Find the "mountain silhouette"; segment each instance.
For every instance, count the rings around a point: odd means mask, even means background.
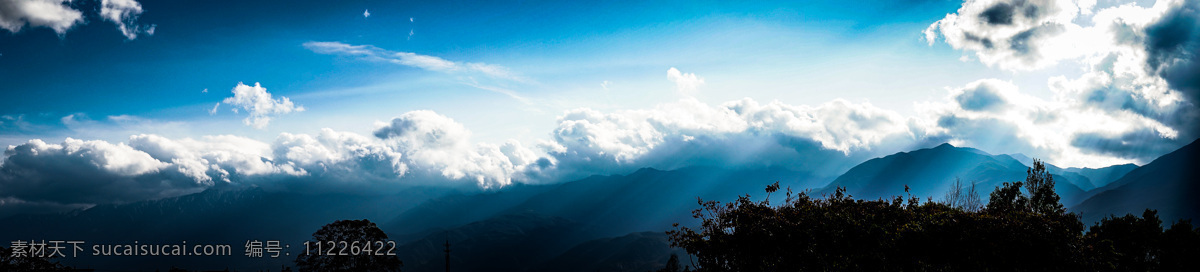
[[[430,200],[402,214],[382,228],[401,237],[419,236],[475,220],[481,220],[499,215],[528,212],[565,218],[580,224],[589,239],[624,235],[632,232],[669,230],[672,223],[692,221],[690,210],[697,208],[697,196],[707,200],[730,201],[742,194],[762,194],[764,188],[775,181],[798,190],[822,185],[828,180],[782,169],[730,170],[712,167],[690,167],[669,171],[644,168],[628,175],[595,176],[561,184],[523,187],[499,192],[470,195],[450,195]],[[782,199],[782,194],[777,194],[775,198]]]
[[[931,148],[899,153],[869,160],[852,168],[824,188],[814,191],[818,194],[830,194],[838,187],[845,187],[848,193],[858,199],[889,199],[895,196],[906,196],[903,190],[907,185],[912,195],[924,199],[931,196],[935,200],[940,200],[945,194],[956,179],[974,183],[982,199],[986,199],[988,193],[1003,182],[1024,181],[1027,173],[1028,166],[1008,155],[992,155],[978,149],[953,146],[947,143]],[[1092,184],[1084,176],[1055,167],[1049,170],[1057,182],[1056,191],[1062,198],[1062,203],[1077,203],[1086,192],[1075,183]]]
[[[1077,173],[1087,178],[1091,183],[1089,188],[1079,185],[1086,190],[1091,190],[1105,186],[1121,178],[1128,173],[1139,167],[1133,164],[1123,164],[1100,168],[1077,168],[1075,167],[1063,169],[1064,171]]]
[[[1095,194],[1078,205],[1074,206],[1072,210],[1081,213],[1085,223],[1095,222],[1104,217],[1111,215],[1122,216],[1129,213],[1140,215],[1144,209],[1158,209],[1158,216],[1166,223],[1179,219],[1200,219],[1200,184],[1200,140],[1197,140],[1175,151],[1162,156],[1147,164],[1131,171],[1119,179],[1096,190]]]

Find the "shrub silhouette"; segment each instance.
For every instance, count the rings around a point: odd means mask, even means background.
[[[1200,262],[1200,232],[1187,221],[1180,221],[1164,232],[1154,212],[1149,210],[1140,218],[1131,215],[1103,220],[1086,233],[1077,215],[1066,212],[1053,190],[1054,182],[1040,161],[1036,161],[1024,182],[1004,183],[991,193],[987,205],[979,211],[964,210],[962,206],[922,200],[911,195],[871,201],[855,200],[841,188],[822,198],[811,198],[806,192],[794,193],[788,188],[786,202],[775,207],[766,200],[755,202],[747,194],[730,203],[698,200],[699,208],[692,213],[701,223],[693,229],[675,224],[675,229],[668,232],[672,244],[695,256],[697,271],[965,271],[1131,271],[1195,269]],[[768,194],[780,189],[777,183],[767,187]]]

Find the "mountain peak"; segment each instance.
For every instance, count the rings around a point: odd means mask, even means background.
[[[939,152],[962,151],[978,154],[979,155],[990,156],[992,155],[981,150],[969,147],[957,147],[949,143],[944,143],[928,150],[936,150]]]

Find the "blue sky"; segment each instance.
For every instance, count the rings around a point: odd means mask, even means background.
[[[1200,137],[1196,51],[1200,46],[1195,0],[1141,1],[1044,0],[894,1],[757,1],[749,4],[724,1],[300,1],[0,0],[0,145],[10,146],[0,167],[1,200],[70,205],[144,199],[193,191],[224,183],[281,182],[285,180],[364,180],[354,185],[452,183],[495,189],[515,182],[545,183],[592,174],[619,174],[642,167],[671,168],[703,164],[737,167],[781,167],[833,176],[864,159],[948,142],[994,153],[1021,153],[1062,166],[1099,167],[1124,163],[1143,164]],[[107,198],[43,199],[36,192],[53,191],[53,179],[72,179],[87,176],[85,185],[113,190],[133,186],[143,189]],[[55,167],[76,169],[60,176],[22,176]]]
[[[0,46],[0,81],[6,83],[1,114],[54,123],[68,114],[82,113],[95,119],[118,115],[130,115],[159,121],[216,122],[236,116],[208,116],[207,110],[239,82],[259,82],[273,94],[287,96],[319,113],[295,118],[383,120],[408,110],[432,109],[469,123],[496,123],[489,116],[524,119],[518,127],[542,128],[536,133],[486,138],[522,137],[530,140],[552,127],[554,116],[576,107],[639,108],[676,99],[661,74],[670,66],[706,76],[709,90],[699,97],[712,104],[744,97],[812,105],[840,97],[858,101],[871,100],[904,109],[907,103],[889,101],[916,91],[928,97],[956,81],[909,83],[902,92],[887,82],[928,69],[963,68],[955,52],[931,49],[919,40],[921,30],[941,15],[954,10],[958,3],[941,1],[867,5],[867,11],[835,2],[739,4],[689,1],[648,3],[620,2],[593,4],[550,2],[519,2],[449,3],[342,1],[336,3],[301,1],[284,5],[275,2],[145,1],[138,23],[155,25],[156,33],[128,41],[109,23],[93,18],[61,35],[48,28],[29,27],[18,33],[6,33]],[[457,106],[491,104],[504,96],[462,84],[458,78],[414,68],[315,54],[301,45],[310,41],[332,41],[428,55],[454,61],[498,64],[530,80],[527,84],[512,83],[514,93],[555,102],[488,106],[501,114],[479,114],[478,107]],[[226,133],[228,128],[214,124],[212,133]],[[878,83],[862,81],[862,74],[872,74]],[[601,94],[603,81],[610,81],[610,92]],[[16,138],[6,144],[25,142]]]

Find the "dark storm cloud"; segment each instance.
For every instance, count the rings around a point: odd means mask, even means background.
[[[963,109],[975,111],[988,111],[1001,109],[1009,102],[998,92],[997,87],[985,82],[974,88],[965,89],[962,93],[954,97],[954,98]]]
[[[198,191],[204,186],[171,169],[168,164],[154,159],[147,154],[122,144],[115,145],[100,141],[84,141],[68,139],[63,144],[47,144],[38,140],[9,148],[5,153],[6,157],[0,167],[0,197],[13,197],[26,201],[59,203],[63,204],[128,202]]]
[[[1169,83],[1170,87],[1183,93],[1189,101],[1196,105],[1200,105],[1200,0],[1187,0],[1174,7],[1155,23],[1146,28],[1145,48],[1149,56],[1147,60],[1149,68],[1156,72]]]
[[[1008,3],[1000,2],[986,9],[978,15],[979,17],[989,24],[1004,25],[1009,25],[1013,24],[1013,18],[1015,14],[1015,8]]]
[[[1119,134],[1110,134],[1093,132],[1076,134],[1071,139],[1070,144],[1081,149],[1086,152],[1124,157],[1133,157],[1148,161],[1174,150],[1185,143],[1177,141],[1162,139],[1155,130],[1141,129]],[[1146,139],[1155,139],[1150,142]]]

